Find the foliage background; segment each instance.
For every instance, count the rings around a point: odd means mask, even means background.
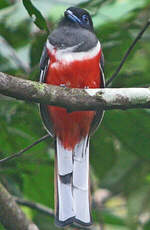
[[[150,145],[149,137],[150,135],[150,111],[146,109],[144,110],[120,111],[110,111],[106,112],[101,126],[94,136],[91,140],[90,154],[93,202],[92,213],[93,211],[94,224],[91,229],[124,230],[133,229],[142,229],[146,230],[150,229]],[[40,11],[47,21],[50,31],[55,27],[56,23],[66,8],[72,5],[78,5],[87,9],[93,14],[93,19],[96,33],[102,44],[105,60],[105,75],[107,79],[112,75],[119,63],[124,53],[150,16],[150,0],[87,0],[89,1],[73,0],[69,1],[65,0],[33,0],[32,2]],[[47,36],[46,32],[40,30],[32,21],[24,7],[22,1],[12,0],[0,0],[0,71],[24,78],[34,80],[38,80],[39,76],[39,61],[43,46]],[[54,204],[53,198],[54,194],[53,178],[54,160],[53,140],[47,140],[36,146],[21,157],[0,166],[0,180],[13,195],[46,205],[47,206],[53,208]],[[37,105],[27,102],[15,100],[4,96],[0,96],[0,159],[12,154],[32,143],[46,133],[41,122]],[[132,52],[118,77],[113,83],[111,87],[137,87],[149,85],[150,62],[150,30],[149,28],[142,38],[138,43]],[[23,207],[23,209],[29,217],[39,226],[40,230],[56,229],[53,223],[53,218],[48,217],[36,211]],[[4,230],[1,225],[0,230]]]

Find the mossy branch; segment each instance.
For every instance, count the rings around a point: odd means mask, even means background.
[[[43,103],[51,105],[58,106],[66,108],[70,112],[80,110],[95,110],[99,108],[106,110],[119,109],[147,108],[150,108],[150,88],[122,88],[118,89],[114,88],[96,89],[73,89],[57,86],[44,84],[19,78],[9,75],[0,72],[0,93],[18,99],[30,101],[38,103]]]

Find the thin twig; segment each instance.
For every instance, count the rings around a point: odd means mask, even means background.
[[[31,208],[40,212],[46,215],[53,217],[55,216],[53,209],[47,207],[38,203],[37,203],[27,200],[21,199],[23,198],[14,197],[14,199],[16,202],[17,203],[20,205],[21,205]],[[74,223],[75,224],[73,224],[69,227],[73,228],[85,230],[89,229],[88,230],[92,229],[91,228],[81,227],[78,225]]]
[[[110,79],[108,79],[107,83],[106,81],[106,86],[107,88],[110,84],[116,77],[120,71],[127,58],[134,47],[138,41],[142,36],[149,26],[150,24],[150,19],[149,19],[144,27],[139,33],[135,39],[132,43],[130,47],[129,47],[121,61],[119,66],[118,67],[115,72]]]
[[[20,151],[19,152],[12,155],[8,157],[4,158],[0,160],[0,164],[8,161],[11,159],[21,156],[23,153],[30,149],[34,146],[45,140],[49,138],[51,136],[48,134],[44,136],[39,139],[30,145]]]
[[[18,197],[14,197],[14,198],[17,204],[18,203],[20,205],[26,206],[39,211],[42,213],[47,215],[50,216],[54,217],[54,211],[51,209],[45,206],[38,203],[33,202],[28,200],[24,200],[24,199]]]
[[[7,46],[8,49],[10,53],[10,55],[15,62],[17,66],[19,66],[25,73],[29,74],[30,70],[29,66],[22,61],[18,56],[17,52],[15,50],[7,41],[4,37],[0,36],[0,44],[1,42],[3,47],[3,45]]]

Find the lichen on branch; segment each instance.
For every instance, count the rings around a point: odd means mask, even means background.
[[[116,88],[94,89],[74,89],[57,86],[51,85],[46,84],[23,79],[6,74],[0,72],[0,93],[4,95],[12,97],[18,99],[25,100],[38,103],[41,103],[58,106],[66,108],[70,112],[80,110],[95,110],[100,108],[105,110],[120,109],[145,108],[150,108],[150,88]]]

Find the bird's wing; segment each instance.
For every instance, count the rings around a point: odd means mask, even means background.
[[[40,111],[43,122],[43,123],[49,134],[53,137],[55,136],[54,130],[53,127],[52,121],[50,117],[50,114],[48,110],[48,106],[44,104],[40,104]],[[40,82],[43,82],[43,84],[46,80],[46,76],[49,64],[50,64],[50,59],[47,52],[46,46],[45,46],[42,53],[40,61]]]
[[[96,130],[100,124],[102,120],[104,113],[104,111],[100,109],[97,110],[91,125],[90,131],[90,135],[93,135]],[[104,88],[105,86],[104,70],[104,57],[103,53],[102,53],[100,61],[100,66],[99,64],[100,68],[100,73],[101,83],[101,87],[99,88]]]

